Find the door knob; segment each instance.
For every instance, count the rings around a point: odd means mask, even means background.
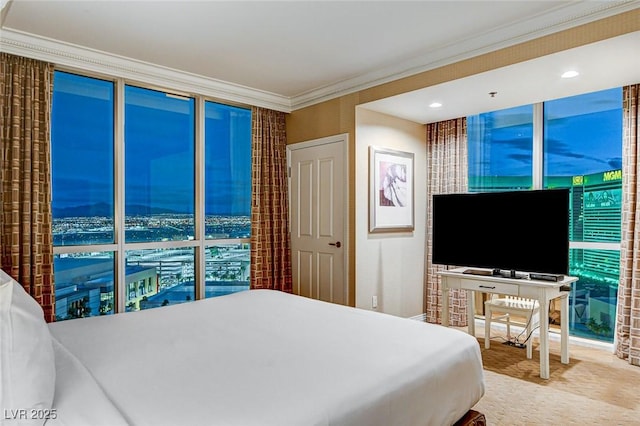
[[[339,241],[335,243],[329,243],[329,245],[334,246],[338,248],[342,247],[341,246],[341,242]]]

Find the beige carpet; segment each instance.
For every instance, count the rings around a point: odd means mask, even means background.
[[[484,349],[484,340],[479,338],[485,371],[486,394],[473,409],[485,414],[488,425],[640,425],[640,368],[632,366],[606,350],[569,345],[570,363],[566,365],[560,362],[559,342],[550,342],[550,380],[544,380],[539,377],[539,353],[536,339],[534,343],[533,360],[526,359],[526,350],[504,345],[501,338],[491,339],[491,349]]]

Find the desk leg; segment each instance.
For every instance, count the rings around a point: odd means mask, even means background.
[[[566,292],[561,298],[561,318],[560,316],[561,324],[561,361],[564,365],[569,363],[568,343],[569,333],[569,325],[568,310],[569,300]]]
[[[449,289],[446,284],[445,281],[446,278],[443,278],[442,283],[442,313],[441,324],[446,327],[449,325]]]
[[[549,335],[549,302],[545,290],[541,288],[539,295],[539,301],[540,310],[539,314],[540,330],[540,377],[543,379],[549,379],[549,347],[548,343]]]
[[[468,332],[471,336],[475,336],[475,321],[474,308],[475,292],[471,290],[467,290],[467,303],[468,325]]]

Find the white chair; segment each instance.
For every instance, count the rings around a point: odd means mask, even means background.
[[[511,332],[510,328],[512,324],[524,327],[526,330],[526,337],[528,338],[526,342],[527,358],[532,359],[532,342],[531,333],[533,329],[539,325],[540,318],[538,301],[534,300],[510,296],[499,297],[493,294],[491,299],[485,301],[485,348],[490,349],[490,328],[492,322],[496,322],[506,324],[507,334],[507,339],[511,340]],[[526,322],[512,320],[512,316],[524,318]],[[494,312],[501,313],[501,315],[494,318],[492,317]]]

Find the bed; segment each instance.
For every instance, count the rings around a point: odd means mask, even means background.
[[[0,285],[0,316],[2,400],[4,420],[8,426],[21,419],[35,424],[58,425],[279,425],[417,425],[484,424],[484,415],[470,411],[485,393],[482,363],[478,341],[462,331],[379,313],[314,300],[271,290],[253,290],[146,311],[44,324],[40,307],[15,281]]]

